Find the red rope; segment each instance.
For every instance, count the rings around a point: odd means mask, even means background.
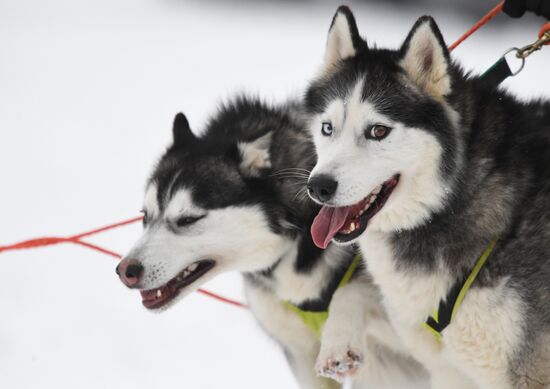
[[[0,253],[7,251],[19,250],[35,248],[49,246],[64,243],[73,243],[102,253],[118,259],[123,258],[120,254],[104,248],[100,246],[83,241],[80,239],[98,234],[120,227],[134,223],[142,220],[142,217],[137,217],[135,218],[129,219],[68,237],[45,237],[23,241],[10,245],[0,246]],[[198,289],[198,292],[202,293],[202,294],[222,302],[243,308],[247,308],[246,304],[225,297],[204,289]]]
[[[502,1],[485,15],[455,42],[449,46],[449,50],[452,51],[465,40],[469,37],[480,28],[494,18],[497,14],[501,12],[505,1]]]
[[[116,258],[121,260],[121,255],[97,245],[92,244],[81,240],[83,238],[102,233],[109,230],[131,224],[142,220],[142,217],[136,217],[131,219],[126,220],[82,233],[67,237],[46,237],[28,240],[5,246],[0,246],[0,253],[7,251],[28,249],[54,245],[64,243],[73,243],[102,253]],[[449,50],[453,50],[481,27],[487,23],[499,13],[503,7],[504,1],[502,1],[482,18],[455,42],[449,46]],[[249,308],[245,304],[222,296],[204,289],[197,289],[202,294],[208,296],[222,302],[243,308]],[[547,24],[541,29],[540,36],[550,28],[550,24]]]

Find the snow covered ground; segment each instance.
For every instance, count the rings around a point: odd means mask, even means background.
[[[175,112],[184,111],[195,129],[199,129],[219,100],[240,91],[256,92],[275,102],[300,93],[321,62],[327,28],[337,5],[325,2],[188,2],[172,0],[0,0],[0,245],[37,236],[70,234],[136,215],[141,205],[143,184],[152,165],[170,139],[170,127]],[[114,274],[114,259],[77,247],[66,245],[29,251],[0,254],[0,388],[152,388],[296,388],[295,383],[277,346],[261,332],[248,312],[194,294],[161,316],[144,311],[137,293],[125,289]],[[402,10],[389,4],[351,3],[363,33],[370,42],[397,47],[417,17],[428,12],[436,17],[450,43],[474,22],[473,16],[466,18],[428,4]],[[520,22],[490,24],[453,53],[469,70],[484,71],[506,48],[530,43],[543,20],[527,19]],[[531,57],[524,72],[506,85],[521,97],[548,96],[550,48]],[[140,227],[135,225],[91,240],[123,253],[138,236]],[[230,273],[208,284],[208,288],[242,300],[241,277]]]

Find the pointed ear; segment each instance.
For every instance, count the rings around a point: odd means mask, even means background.
[[[173,140],[174,146],[179,146],[186,145],[196,139],[192,131],[191,130],[187,119],[183,113],[178,113],[175,117],[173,125]]]
[[[271,168],[270,148],[271,144],[272,132],[268,132],[268,133],[250,142],[239,142],[237,145],[241,160],[239,166],[242,175],[246,177],[257,177]]]
[[[329,30],[325,55],[324,60],[324,69],[328,69],[340,61],[349,58],[353,57],[359,52],[367,49],[367,43],[360,37],[354,16],[350,9],[346,6],[340,6],[334,16]]]
[[[401,65],[408,76],[420,89],[438,99],[442,98],[451,91],[451,80],[448,71],[449,71],[450,59],[449,52],[440,31],[435,22],[430,16],[422,16],[415,24],[410,32],[401,49]]]

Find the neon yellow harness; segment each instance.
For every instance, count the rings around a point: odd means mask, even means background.
[[[445,300],[441,300],[439,306],[429,318],[423,324],[425,328],[432,332],[439,342],[442,340],[442,332],[451,322],[455,316],[465,296],[492,252],[498,240],[495,240],[486,248],[480,257],[469,275],[464,279],[458,281],[451,289]]]
[[[287,301],[282,303],[289,309],[298,315],[304,323],[316,336],[320,338],[323,327],[329,315],[329,310],[321,311],[309,311],[303,310],[297,306]],[[350,264],[344,275],[340,281],[337,288],[338,289],[348,284],[361,260],[361,255],[356,255]]]

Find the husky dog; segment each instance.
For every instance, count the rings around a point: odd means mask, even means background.
[[[360,386],[372,382],[399,382],[393,376],[407,381],[423,372],[418,364],[373,342],[366,349],[367,335],[362,330],[368,317],[373,326],[386,320],[377,290],[359,268],[348,285],[336,288],[356,254],[352,248],[333,245],[324,251],[314,245],[309,232],[312,221],[320,207],[308,198],[305,185],[310,170],[315,163],[314,149],[300,105],[295,104],[279,107],[270,107],[255,99],[239,98],[224,106],[210,121],[201,137],[194,136],[183,113],[176,116],[173,128],[173,143],[160,160],[148,182],[143,207],[145,232],[116,270],[126,286],[141,290],[143,306],[151,310],[165,309],[218,274],[233,270],[244,272],[246,293],[250,308],[260,324],[282,347],[302,388],[336,388],[337,382],[317,377],[314,366],[325,375],[340,378],[359,374],[365,378],[357,381]],[[323,330],[322,343],[295,311],[296,307],[309,311],[327,311],[330,302],[331,315]],[[365,366],[358,372],[360,363]]]
[[[379,285],[390,323],[409,352],[429,370],[432,388],[491,388],[550,388],[550,103],[546,101],[520,102],[501,90],[494,90],[480,77],[466,75],[452,60],[439,30],[431,17],[420,17],[399,50],[371,49],[360,36],[353,15],[347,7],[340,7],[332,21],[322,72],[310,85],[306,97],[318,159],[308,182],[310,196],[323,206],[312,226],[313,239],[319,247],[326,247],[331,240],[341,244],[358,243],[375,284]]]

